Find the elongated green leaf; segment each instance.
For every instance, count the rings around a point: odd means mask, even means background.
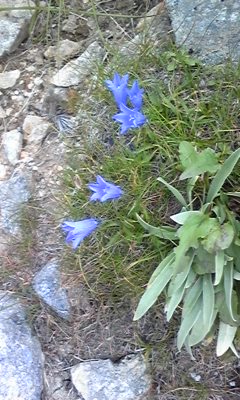
[[[219,326],[218,338],[217,340],[216,353],[218,357],[224,354],[231,346],[235,336],[238,327],[234,327],[224,323],[225,322],[220,321]]]
[[[192,287],[190,288],[185,297],[184,302],[183,308],[182,312],[183,318],[193,309],[200,296],[202,292],[202,277],[199,277]]]
[[[214,312],[215,301],[214,296],[214,289],[212,281],[212,277],[211,274],[205,274],[203,277],[203,292],[202,290],[203,298],[203,310],[202,308],[203,314],[203,324],[207,333],[210,330],[212,322],[212,319]]]
[[[240,197],[240,192],[229,192],[225,193],[226,195],[236,197]]]
[[[240,157],[240,149],[238,149],[230,155],[218,171],[215,176],[210,185],[207,197],[207,202],[211,203],[218,194],[228,176],[230,175],[238,161]]]
[[[164,269],[161,272],[151,284],[147,286],[147,288],[140,301],[135,312],[133,320],[135,321],[141,318],[149,309],[156,301],[159,296],[172,277],[173,271],[173,265],[166,265]]]
[[[223,271],[225,263],[225,258],[224,251],[222,250],[220,250],[216,253],[215,258],[215,279],[214,284],[215,286],[219,284],[221,280],[223,275]]]
[[[189,333],[196,322],[197,321],[201,311],[202,298],[198,298],[198,299],[191,311],[183,317],[177,338],[177,346],[179,350],[181,349]]]
[[[187,204],[184,198],[180,192],[175,188],[171,185],[166,182],[163,178],[160,177],[156,179],[164,184],[171,192],[176,198],[182,206],[187,207]]]
[[[174,228],[167,226],[159,227],[155,227],[147,223],[137,214],[136,215],[138,221],[142,226],[145,229],[150,233],[148,234],[161,238],[161,239],[172,240],[176,240],[177,236],[176,235],[176,231]]]
[[[168,304],[167,305],[167,320],[168,322],[171,318],[174,312],[178,306],[182,299],[185,291],[185,281],[172,295],[170,300]]]
[[[226,300],[223,285],[220,283],[221,284],[215,287],[217,290],[218,286],[221,290],[215,294],[215,298],[216,308],[219,312],[219,317],[221,321],[232,326],[239,326],[240,322],[240,316],[238,313],[238,296],[235,290],[232,291],[232,297],[231,302],[232,308],[232,312],[234,316],[234,321],[230,314],[229,309],[226,303]]]
[[[234,322],[236,320],[233,314],[232,307],[232,300],[233,280],[233,264],[232,262],[228,262],[224,270],[224,287],[226,303],[229,313]]]
[[[201,211],[186,211],[170,216],[170,217],[172,220],[180,225],[183,225],[190,216],[195,215],[200,215],[202,214]]]
[[[183,269],[183,271],[175,275],[172,280],[168,288],[168,297],[171,297],[176,290],[184,283],[187,278],[190,271],[191,266],[194,258],[194,255],[190,256],[186,256],[184,259],[185,261]]]
[[[156,278],[167,265],[171,265],[172,264],[174,259],[175,259],[175,254],[172,252],[162,260],[158,266],[154,271],[149,280],[148,285],[150,285]]]
[[[240,358],[240,357],[237,351],[236,350],[235,345],[234,347],[233,342],[230,346],[230,348],[237,358]]]
[[[188,341],[190,346],[193,346],[203,341],[209,332],[212,326],[217,315],[217,311],[214,311],[211,317],[212,318],[208,320],[206,324],[204,324],[203,317],[203,312],[202,309],[197,320],[193,327],[189,336]]]
[[[186,281],[185,288],[187,289],[191,287],[195,281],[197,276],[193,269],[191,268],[190,272],[189,273]]]

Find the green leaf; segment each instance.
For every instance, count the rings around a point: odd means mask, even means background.
[[[174,312],[178,306],[182,299],[184,294],[185,288],[185,283],[183,283],[172,295],[167,305],[167,320],[168,322],[171,318]]]
[[[203,312],[202,309],[197,320],[193,327],[189,336],[188,339],[189,346],[193,346],[203,341],[211,329],[212,326],[215,320],[217,315],[217,311],[214,311],[207,323],[205,325],[203,318]]]
[[[220,321],[219,326],[218,338],[217,340],[216,353],[218,357],[224,354],[231,346],[235,336],[238,327],[234,327],[224,323],[225,322]]]
[[[139,303],[135,312],[133,320],[135,321],[141,318],[149,309],[156,301],[159,296],[162,292],[165,287],[171,279],[171,278],[173,274],[173,264],[169,265],[167,264],[163,270],[161,272],[152,283],[148,285]]]
[[[212,323],[212,319],[214,312],[215,299],[214,298],[214,289],[212,281],[212,277],[211,274],[205,274],[203,277],[203,292],[202,290],[203,296],[203,324],[206,328],[207,332],[206,333],[210,330]]]
[[[234,262],[235,268],[239,273],[240,271],[240,246],[239,246],[234,243],[232,243],[230,247],[226,250],[227,255],[233,258]]]
[[[186,295],[184,299],[184,303],[182,313],[183,317],[189,313],[195,305],[202,292],[202,279],[201,277],[197,279],[197,280],[192,287],[188,290]]]
[[[202,242],[203,247],[210,253],[214,253],[220,250],[224,250],[228,248],[231,244],[234,238],[234,230],[230,222],[227,222],[221,226],[217,220],[218,219],[213,219],[214,221],[208,235]]]
[[[240,197],[240,192],[229,192],[225,193],[226,195],[236,197]]]
[[[196,163],[197,159],[197,153],[194,147],[191,143],[186,141],[182,141],[179,146],[180,159],[183,169],[186,169],[192,166],[192,165]]]
[[[182,180],[190,178],[194,178],[206,172],[214,173],[218,170],[219,166],[216,155],[212,149],[208,148],[204,150],[200,153],[197,153],[194,148],[190,143],[186,142],[181,142],[179,150],[180,150],[180,159],[185,170],[180,176],[179,180]]]
[[[202,214],[201,211],[185,211],[171,216],[170,217],[172,220],[180,225],[183,225],[186,221],[189,216]]]
[[[189,333],[196,322],[200,314],[201,310],[201,305],[202,301],[200,297],[198,299],[194,306],[189,313],[185,314],[182,320],[180,328],[178,333],[177,340],[177,345],[179,351],[182,347]]]
[[[176,290],[184,283],[187,278],[190,271],[191,266],[194,258],[194,255],[190,256],[186,256],[184,260],[185,262],[183,271],[175,275],[172,280],[168,288],[168,297],[171,297]]]
[[[195,281],[197,276],[196,274],[193,270],[192,268],[189,273],[186,281],[185,288],[187,289],[191,287]]]
[[[218,309],[219,313],[219,317],[223,322],[232,326],[239,326],[240,322],[240,317],[238,313],[238,296],[235,290],[232,291],[232,296],[231,300],[233,313],[234,317],[234,321],[229,313],[229,309],[226,303],[225,295],[222,291],[224,290],[222,288],[221,291],[217,293],[216,294],[216,308]]]
[[[200,275],[203,275],[207,273],[214,273],[215,271],[215,257],[214,255],[209,253],[204,249],[202,245],[199,245],[198,249],[196,251],[196,256],[193,268],[196,273]]]
[[[145,229],[150,233],[148,234],[161,238],[161,239],[172,240],[176,240],[177,236],[176,235],[176,229],[171,227],[165,226],[159,227],[155,227],[147,223],[137,214],[136,215],[138,221],[142,226]]]
[[[221,280],[222,279],[224,266],[226,262],[225,259],[224,251],[220,250],[216,253],[215,258],[215,279],[214,284],[215,286],[219,284]]]
[[[211,203],[218,194],[224,183],[233,170],[233,169],[237,163],[240,157],[240,149],[238,149],[230,155],[218,171],[215,176],[210,185],[207,197],[207,202]]]
[[[150,285],[156,278],[167,265],[171,265],[173,262],[175,258],[175,254],[172,252],[162,260],[158,266],[154,271],[149,280],[148,285]]]
[[[160,177],[156,179],[164,184],[171,192],[179,202],[182,206],[187,207],[187,204],[181,193],[171,185],[166,182],[163,178]]]
[[[232,262],[228,262],[224,270],[224,287],[226,303],[230,315],[233,321],[237,321],[236,320],[233,314],[232,307],[232,300],[233,280],[233,264]]]
[[[182,257],[184,257],[188,249],[193,248],[198,248],[198,239],[203,238],[208,235],[212,225],[212,220],[207,215],[200,213],[201,214],[193,215],[189,216],[184,224],[178,229],[177,234],[179,237],[179,245],[175,249],[176,258],[175,263],[175,269],[176,273],[180,272],[182,261]]]

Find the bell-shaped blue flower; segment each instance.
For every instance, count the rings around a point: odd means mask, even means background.
[[[133,83],[132,88],[128,89],[127,93],[128,93],[129,98],[134,108],[136,108],[139,112],[142,106],[144,89],[142,89],[140,88],[138,83],[136,79]]]
[[[121,123],[122,124],[120,134],[125,134],[128,129],[132,128],[136,128],[142,126],[147,120],[145,116],[139,111],[136,108],[132,109],[129,108],[123,104],[120,104],[120,108],[121,112],[113,116],[114,120]]]
[[[127,100],[128,91],[127,87],[129,75],[127,74],[121,77],[118,73],[115,73],[112,81],[110,80],[106,80],[105,83],[109,90],[112,92],[116,102],[119,107],[120,102],[121,103],[126,104]]]
[[[90,198],[91,201],[94,201],[99,200],[100,202],[104,202],[107,200],[119,198],[123,193],[122,189],[118,186],[109,182],[105,181],[104,178],[99,175],[96,178],[96,183],[90,183],[88,186],[89,190],[90,189],[94,192]]]
[[[74,249],[76,249],[80,243],[86,236],[90,235],[93,230],[98,226],[99,222],[96,220],[92,218],[88,219],[87,219],[80,221],[65,221],[61,226],[64,232],[67,233],[66,242],[67,243],[73,242],[72,243],[73,250]]]

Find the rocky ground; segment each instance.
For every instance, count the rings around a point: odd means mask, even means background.
[[[2,46],[0,69],[0,126],[1,132],[0,177],[0,267],[1,296],[0,334],[3,350],[0,360],[0,399],[53,400],[71,399],[97,400],[184,399],[230,399],[240,398],[238,373],[240,364],[231,358],[225,365],[212,358],[209,365],[209,351],[201,353],[197,350],[195,364],[184,352],[176,355],[174,347],[174,333],[163,324],[164,317],[160,311],[143,318],[137,328],[132,321],[132,305],[123,303],[117,311],[109,304],[96,301],[79,277],[79,270],[70,273],[66,264],[68,259],[59,227],[65,213],[59,200],[62,196],[62,175],[67,164],[68,150],[71,143],[81,141],[78,134],[96,135],[95,117],[103,111],[91,96],[96,63],[106,64],[109,56],[106,44],[116,44],[120,51],[133,54],[145,28],[160,49],[162,39],[170,40],[174,27],[177,43],[186,42],[187,48],[209,63],[209,51],[199,46],[199,36],[196,31],[194,37],[181,37],[179,17],[186,21],[183,9],[181,16],[175,2],[168,1],[168,9],[158,0],[80,1],[71,0],[64,3],[43,1],[37,2],[39,9],[37,15],[28,10],[1,11],[0,33],[6,40]],[[229,47],[229,38],[224,27],[219,26],[224,43],[219,59],[221,63]],[[157,344],[168,334],[173,348],[159,351]],[[214,387],[210,395],[199,394],[198,382]],[[149,366],[145,352],[145,343],[153,347],[151,358],[154,371]],[[212,63],[216,62],[219,45],[212,41]],[[207,5],[204,10],[205,29],[211,25]],[[233,4],[231,21],[239,17],[240,8]],[[74,108],[81,92],[82,104],[80,111]],[[239,58],[238,45],[232,42],[231,48],[237,49],[233,59]],[[23,0],[6,5],[25,5]],[[188,376],[189,388],[186,379],[181,380],[181,373]],[[86,113],[89,104],[95,112]],[[233,37],[240,33],[234,27]],[[147,19],[140,18],[150,11]],[[5,2],[0,0],[0,6],[6,6]],[[163,356],[169,361],[163,363]]]

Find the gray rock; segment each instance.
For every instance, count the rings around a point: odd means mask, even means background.
[[[24,138],[28,144],[40,145],[42,142],[49,132],[52,126],[51,124],[42,117],[37,116],[33,115],[27,115],[23,123]],[[35,149],[38,150],[38,148]]]
[[[164,2],[162,2],[153,8],[146,14],[145,18],[141,18],[136,28],[138,34],[131,40],[126,42],[122,45],[120,49],[120,53],[125,56],[133,56],[139,53],[144,46],[149,43],[151,45],[151,49],[159,53],[159,51],[165,47],[168,42],[172,39],[171,34],[171,26],[168,12],[166,9]]]
[[[59,41],[58,45],[54,46],[49,46],[47,50],[43,53],[46,58],[53,58],[58,62],[60,62],[66,59],[72,58],[74,56],[78,53],[79,53],[80,49],[81,46],[79,42],[75,42],[68,39],[64,39],[64,40]]]
[[[5,132],[3,135],[2,142],[4,150],[4,152],[10,164],[14,165],[18,162],[22,147],[22,134],[16,129],[13,130],[8,132]]]
[[[218,0],[206,0],[195,2],[191,0],[166,0],[166,4],[169,12],[177,46],[184,46],[185,49],[205,63],[212,64],[224,63],[227,59],[232,59],[234,62],[240,60],[240,2],[235,0],[222,1]]]
[[[27,180],[25,176],[21,173],[15,172],[12,177],[8,180],[4,181],[0,183],[0,212],[1,217],[0,221],[3,229],[8,233],[15,234],[19,233],[19,229],[20,231],[18,220],[20,208],[22,204],[28,201],[30,197],[30,194]]]
[[[32,284],[35,291],[39,297],[61,317],[65,319],[68,319],[70,315],[70,303],[69,303],[66,290],[61,286],[61,279],[58,262],[54,261],[51,261],[42,268],[35,276]]]
[[[68,63],[53,76],[51,82],[54,85],[60,87],[69,87],[75,85],[77,85],[82,82],[85,78],[91,71],[95,63],[99,62],[102,59],[104,52],[103,48],[96,42],[92,42],[94,43],[90,44],[83,54],[76,59]]]
[[[0,73],[0,89],[5,89],[13,87],[16,83],[17,80],[20,76],[20,71],[18,70],[11,70],[13,71],[8,71]]]
[[[0,40],[1,44],[0,51],[0,57],[6,54],[6,53],[10,53],[16,50],[20,43],[28,37],[28,30],[31,19],[33,15],[33,10],[27,9],[30,7],[35,7],[34,3],[30,0],[0,0],[0,8],[7,8],[7,11],[1,11],[0,26]],[[13,10],[18,7],[26,7],[24,9]]]
[[[118,363],[113,363],[109,360],[87,361],[79,364],[71,368],[71,375],[73,384],[84,400],[139,400],[145,398],[151,386],[151,379],[147,372],[147,367],[142,356],[140,355],[131,355],[123,359]]]
[[[25,312],[23,307],[18,300],[1,290],[0,295],[0,341],[1,345],[0,364],[0,400],[40,400],[43,387],[43,357],[38,340],[32,336],[29,326],[27,325]]]

